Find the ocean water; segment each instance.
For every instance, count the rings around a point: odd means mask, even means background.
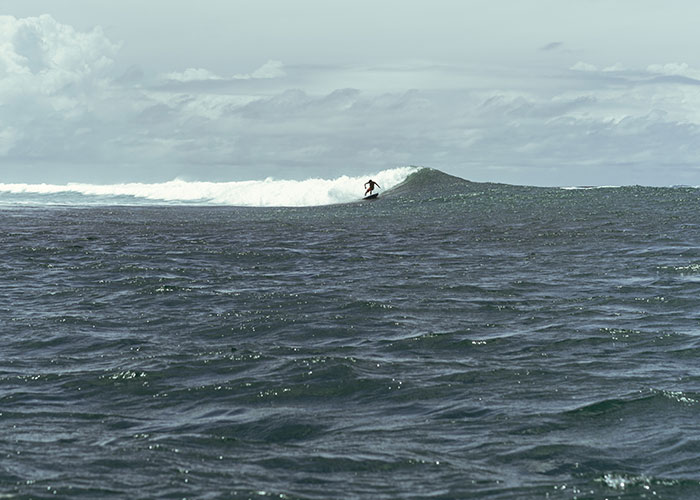
[[[108,205],[85,194],[7,192],[0,196],[0,268],[0,498],[289,499],[527,499],[700,498],[700,193],[697,189],[628,187],[572,190],[471,183],[435,171],[413,169],[404,182],[382,192],[377,201],[301,207],[166,206],[161,204]]]

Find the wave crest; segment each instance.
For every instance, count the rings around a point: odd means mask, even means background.
[[[360,199],[364,192],[363,186],[369,177],[378,182],[384,191],[399,184],[419,169],[415,167],[399,167],[364,176],[342,176],[334,179],[278,180],[272,178],[256,181],[214,182],[175,180],[159,183],[128,183],[107,185],[70,183],[64,185],[46,184],[0,184],[0,201],[11,204],[99,204],[106,203],[129,204],[193,204],[267,207],[272,206],[316,206],[351,202]]]

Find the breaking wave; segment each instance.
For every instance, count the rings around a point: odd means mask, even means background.
[[[399,167],[364,176],[343,176],[333,179],[279,180],[270,178],[256,181],[216,182],[188,181],[178,179],[160,183],[128,183],[107,185],[70,183],[64,185],[48,184],[0,184],[0,205],[53,205],[57,204],[80,205],[122,204],[129,205],[147,205],[170,204],[251,206],[259,207],[272,206],[316,206],[351,202],[360,199],[364,192],[363,186],[369,177],[378,182],[382,191],[392,188],[420,169],[416,167]]]

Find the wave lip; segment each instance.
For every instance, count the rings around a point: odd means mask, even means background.
[[[219,205],[262,207],[287,206],[291,207],[327,205],[352,202],[360,199],[364,192],[363,184],[370,178],[378,182],[384,191],[398,185],[413,173],[418,172],[419,167],[399,167],[364,176],[342,176],[334,179],[278,180],[272,178],[256,181],[214,182],[175,180],[159,183],[130,183],[103,185],[94,184],[70,183],[64,185],[50,184],[0,184],[0,203],[12,205],[41,205],[64,204],[89,205],[110,204],[141,205],[170,204]]]

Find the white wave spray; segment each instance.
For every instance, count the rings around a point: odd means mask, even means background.
[[[22,203],[22,195],[32,195],[32,203],[55,203],[96,204],[120,198],[118,203],[151,204],[167,203],[228,205],[237,206],[315,206],[350,202],[360,199],[364,193],[363,185],[371,177],[385,190],[397,185],[419,168],[413,167],[399,167],[364,176],[342,176],[334,179],[278,180],[272,178],[256,181],[213,182],[174,180],[161,183],[128,183],[107,185],[70,183],[64,185],[46,184],[0,184],[0,194],[13,194],[13,201]],[[125,203],[124,197],[132,199]]]

